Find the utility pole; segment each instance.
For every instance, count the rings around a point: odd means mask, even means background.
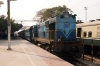
[[[87,22],[87,7],[84,7],[85,11],[85,22]]]
[[[10,38],[11,31],[11,27],[10,18],[10,1],[17,1],[15,0],[7,0],[7,8],[8,12],[7,10],[8,20],[8,49],[6,50],[13,50],[11,48],[11,44],[10,40],[11,36]]]
[[[7,11],[8,19],[8,49],[6,50],[12,50],[11,47],[10,36],[11,32],[11,28],[10,17],[10,0],[7,0],[7,7],[8,13]]]

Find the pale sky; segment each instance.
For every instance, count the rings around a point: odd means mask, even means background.
[[[65,5],[69,8],[73,10],[74,14],[77,14],[77,19],[82,19],[80,20],[85,21],[85,12],[84,7],[88,7],[87,12],[87,21],[91,20],[100,19],[100,0],[18,0],[16,1],[11,1],[10,8],[11,13],[9,14],[11,14],[11,18],[15,19],[16,20],[32,20],[33,18],[36,14],[36,12],[44,8],[51,8],[59,5],[62,6],[60,5]],[[5,4],[1,5],[0,11],[0,15],[5,14],[3,15],[7,15],[7,0],[0,0],[1,1],[5,2],[3,3]],[[31,24],[30,25],[34,24],[30,22],[26,22],[22,24],[27,25]]]

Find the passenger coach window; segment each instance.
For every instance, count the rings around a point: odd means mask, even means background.
[[[86,31],[85,33],[84,31],[83,37],[86,37],[87,35]]]
[[[88,37],[92,37],[92,32],[88,32]]]

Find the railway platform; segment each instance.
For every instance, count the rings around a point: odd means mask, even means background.
[[[20,38],[19,38],[15,40],[11,40],[11,46],[12,50],[7,50],[8,46],[8,40],[0,40],[0,66],[74,66],[74,65],[68,62],[67,62],[60,58],[50,53],[35,45],[27,41]]]

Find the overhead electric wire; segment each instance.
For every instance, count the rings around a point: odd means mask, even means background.
[[[84,10],[85,9],[81,9],[75,12],[73,13],[76,13]]]
[[[51,6],[50,4],[50,7],[56,3],[56,2],[60,0],[56,0]]]
[[[100,5],[100,3],[93,5],[86,8],[91,8],[95,6]],[[79,10],[74,13],[79,12],[85,10],[83,9]]]
[[[89,8],[99,5],[100,3],[93,5],[89,7],[87,8]]]
[[[45,7],[43,6],[50,0],[47,0],[43,5],[41,8]]]
[[[88,0],[85,0],[77,4],[70,8],[73,8],[79,5],[80,4],[81,4],[86,1]]]
[[[42,5],[41,10],[44,6],[49,0],[48,0]],[[34,18],[36,17],[35,15]]]

